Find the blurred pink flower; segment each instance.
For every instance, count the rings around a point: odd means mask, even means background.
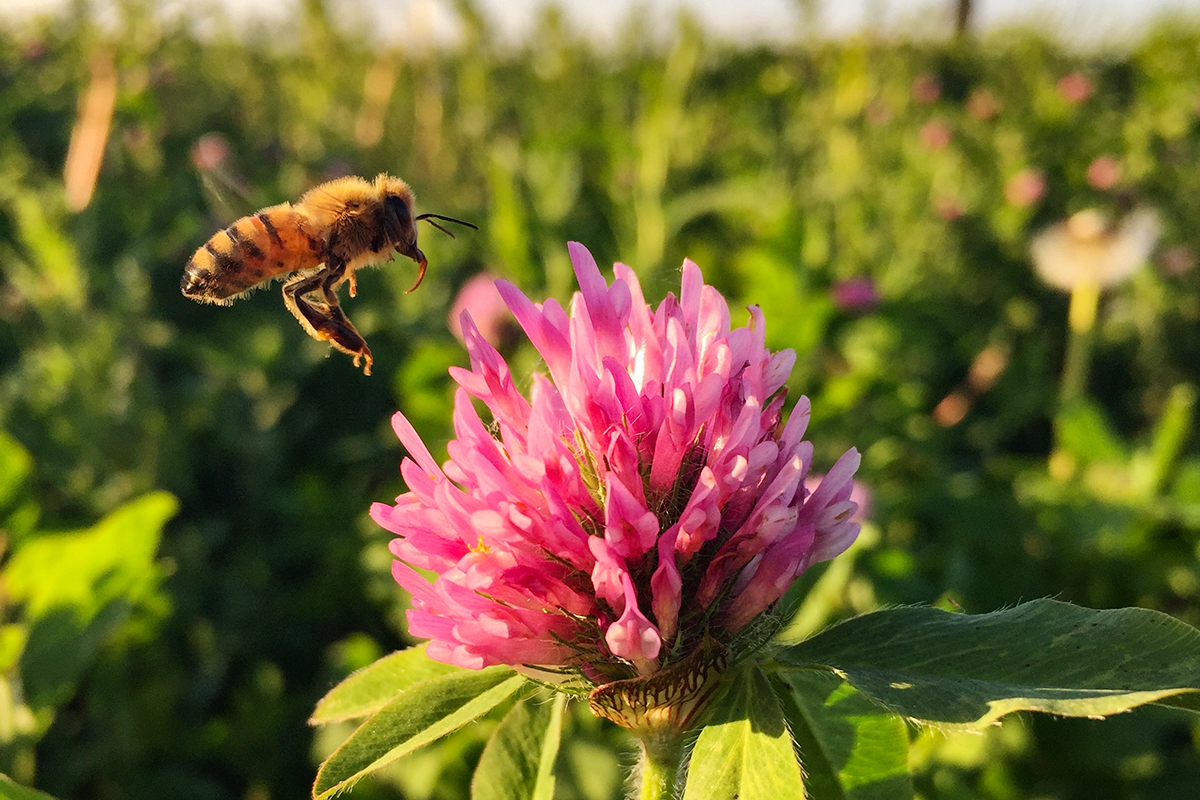
[[[1019,207],[1027,207],[1041,199],[1045,192],[1046,186],[1045,178],[1040,170],[1028,168],[1022,170],[1011,177],[1006,183],[1004,189],[1004,195],[1007,202],[1011,205]]]
[[[544,361],[549,375],[533,374],[527,398],[518,391],[507,364],[466,315],[461,322],[472,368],[452,370],[458,389],[448,461],[439,467],[405,416],[396,413],[392,425],[409,454],[400,467],[409,490],[392,505],[374,503],[370,514],[393,534],[394,578],[411,593],[410,634],[431,639],[427,653],[437,659],[473,669],[501,662],[580,676],[594,683],[650,674],[731,638],[771,607],[806,567],[844,552],[859,532],[850,495],[859,453],[846,452],[812,492],[804,488],[814,448],[802,438],[810,415],[809,400],[801,398],[784,423],[784,383],[796,358],[792,351],[767,351],[763,314],[751,306],[748,326],[731,329],[728,305],[692,262],[684,261],[681,292],[653,308],[646,303],[633,270],[618,263],[610,286],[585,248],[572,242],[570,252],[580,286],[567,311],[552,299],[537,305],[506,281],[499,291]],[[491,422],[480,419],[472,400],[488,407]]]
[[[1073,105],[1081,103],[1090,97],[1093,92],[1093,87],[1091,82],[1085,75],[1078,71],[1073,71],[1059,79],[1056,86],[1058,93],[1064,100]]]
[[[1120,162],[1112,156],[1104,155],[1093,160],[1087,169],[1086,176],[1087,181],[1092,187],[1102,191],[1113,188],[1121,178],[1122,170]]]
[[[22,55],[25,60],[30,61],[38,61],[49,52],[44,40],[39,38],[34,38],[24,44]]]
[[[893,119],[894,115],[893,110],[886,100],[876,97],[871,100],[867,105],[864,112],[866,121],[874,126],[880,126],[888,123]]]
[[[459,291],[450,309],[448,320],[448,326],[453,335],[463,342],[464,338],[461,322],[464,311],[468,314],[485,341],[498,348],[505,327],[515,322],[496,286],[496,277],[489,273],[481,273],[468,280]]]
[[[1176,245],[1165,250],[1162,254],[1159,262],[1163,271],[1171,275],[1181,275],[1192,270],[1196,265],[1196,254],[1188,245]]]
[[[956,197],[950,196],[942,196],[935,199],[934,206],[937,213],[945,222],[953,222],[961,218],[965,213],[965,209],[962,204]]]
[[[941,85],[939,80],[931,74],[925,73],[918,76],[912,83],[911,92],[913,99],[919,103],[930,104],[937,102],[941,95]]]
[[[993,92],[987,89],[979,89],[971,93],[967,101],[967,111],[974,118],[985,121],[993,118],[1001,110],[1002,104]]]
[[[933,119],[926,122],[920,130],[919,137],[921,144],[926,148],[934,151],[944,149],[951,142],[952,132],[948,125],[940,119]]]
[[[223,164],[228,157],[230,148],[228,141],[221,133],[209,133],[201,136],[191,148],[191,159],[197,170],[204,172],[213,170]]]
[[[838,281],[831,286],[830,293],[835,305],[844,312],[859,312],[871,310],[879,304],[879,297],[873,281],[870,277],[858,277],[850,279]]]

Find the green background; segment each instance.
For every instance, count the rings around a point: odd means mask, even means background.
[[[677,287],[680,260],[693,258],[736,309],[757,302],[766,313],[768,345],[798,352],[791,390],[811,397],[817,468],[857,445],[872,506],[859,547],[825,571],[813,570],[798,631],[885,604],[940,602],[980,613],[1046,595],[1096,608],[1143,605],[1200,625],[1200,446],[1193,421],[1200,368],[1200,115],[1200,24],[1171,19],[1135,41],[1080,53],[1035,30],[998,31],[969,41],[858,38],[764,47],[726,45],[684,19],[665,42],[632,21],[611,46],[597,46],[548,11],[525,44],[502,44],[469,2],[457,5],[464,40],[441,49],[382,46],[314,1],[275,27],[239,24],[201,10],[184,22],[128,1],[100,20],[89,12],[0,28],[0,518],[4,547],[0,668],[0,771],[62,798],[303,797],[338,732],[314,734],[305,722],[319,696],[349,671],[405,644],[402,594],[389,575],[388,538],[366,511],[402,491],[389,415],[402,408],[439,458],[450,435],[448,367],[466,360],[446,321],[458,288],[481,271],[512,280],[533,297],[567,297],[574,286],[565,241],[581,240],[603,265],[620,259],[636,268],[651,302]],[[193,304],[178,292],[184,262],[219,227],[334,176],[386,171],[410,181],[421,208],[479,223],[454,240],[421,230],[431,272],[415,294],[408,260],[363,272],[346,308],[376,355],[371,378],[302,333],[272,287],[226,308]],[[1186,716],[1146,709],[1105,722],[1017,718],[981,737],[912,731],[917,791],[927,798],[1160,798],[1200,796],[1200,732]],[[1059,404],[1068,296],[1041,283],[1030,268],[1029,241],[1040,229],[1088,206],[1116,215],[1135,205],[1156,208],[1164,231],[1150,264],[1102,297],[1086,399]],[[355,791],[354,797],[456,797],[464,794],[484,736],[469,730]],[[94,195],[82,211],[68,209],[62,172],[83,96],[110,64],[117,92]],[[571,711],[562,796],[610,798],[622,790],[612,731]],[[830,292],[839,280],[870,277],[881,300],[870,310],[841,309]],[[1043,178],[1045,194],[1025,204],[1004,189],[1024,169]],[[993,385],[972,385],[970,367],[985,350],[1004,364]],[[1087,169],[1105,155],[1121,166],[1115,186],[1096,189]],[[519,375],[536,367],[536,356],[510,336],[501,347]],[[958,392],[966,414],[953,425],[935,409]],[[1079,72],[1091,94],[1073,100],[1060,81]]]

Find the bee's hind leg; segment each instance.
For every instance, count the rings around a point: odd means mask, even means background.
[[[285,305],[309,335],[320,341],[328,341],[336,349],[352,356],[355,366],[359,366],[361,358],[364,362],[364,374],[370,375],[373,360],[369,347],[340,307],[334,288],[342,279],[345,270],[343,265],[339,267],[329,267],[311,275],[294,278],[283,284],[283,294]],[[320,289],[325,302],[307,298],[308,294]]]

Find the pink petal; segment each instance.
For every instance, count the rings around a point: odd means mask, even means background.
[[[392,418],[392,426],[400,441],[415,461],[429,476],[434,477],[442,474],[435,461],[418,434],[406,417],[401,412],[396,412]]]
[[[652,671],[653,666],[650,662],[657,658],[662,642],[660,635],[654,626],[638,609],[636,592],[629,577],[624,578],[625,608],[620,618],[609,627],[605,634],[605,640],[614,656],[632,661],[643,675]]]
[[[682,598],[682,578],[678,567],[675,546],[679,529],[676,524],[658,540],[658,565],[651,579],[651,605],[661,639],[668,642],[674,637]]]

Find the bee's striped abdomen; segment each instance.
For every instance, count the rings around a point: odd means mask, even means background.
[[[291,272],[317,266],[323,259],[323,244],[306,232],[303,218],[288,204],[283,204],[240,219],[227,228],[215,234],[192,256],[185,269],[181,286],[184,296],[204,302],[226,302],[258,285]]]

